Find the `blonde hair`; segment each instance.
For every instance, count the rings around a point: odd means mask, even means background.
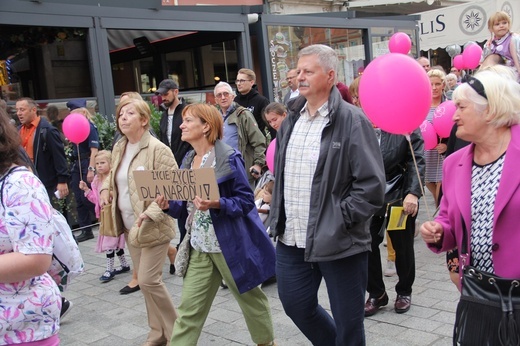
[[[111,163],[112,154],[110,150],[101,150],[96,154],[95,158],[105,158],[108,162],[110,165]]]
[[[256,75],[254,71],[250,69],[245,68],[241,68],[237,73],[237,77],[239,73],[240,74],[244,74],[248,76],[251,80],[256,81]]]
[[[124,97],[128,97],[130,99],[134,99],[143,100],[142,96],[137,92],[133,91],[126,91],[128,92],[123,92],[120,96],[120,100]]]
[[[83,108],[77,108],[70,112],[72,113],[70,114],[74,113],[78,113],[83,115],[90,121],[92,121],[93,117],[91,113],[88,109],[81,107]]]
[[[493,30],[492,30],[495,23],[503,20],[507,21],[510,30],[511,26],[511,18],[507,12],[502,11],[498,11],[489,17],[488,22],[488,28],[493,35]]]
[[[147,120],[147,123],[144,128],[148,130],[150,126],[151,112],[150,106],[144,100],[134,99],[129,98],[119,103],[116,110],[116,128],[121,134],[122,132],[119,126],[118,120],[120,116],[121,110],[124,107],[130,104],[134,105],[135,109],[139,114],[142,120]]]
[[[351,95],[352,96],[359,97],[359,85],[361,77],[362,76],[357,76],[352,82],[349,87],[349,91]]]

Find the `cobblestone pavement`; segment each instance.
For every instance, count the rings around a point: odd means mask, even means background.
[[[99,278],[105,270],[105,256],[94,252],[95,239],[79,243],[86,265],[86,271],[71,284],[64,296],[75,304],[62,322],[60,334],[62,345],[69,346],[139,346],[145,342],[148,331],[146,312],[142,293],[138,292],[128,295],[120,295],[118,291],[130,281],[131,273],[126,273],[118,276],[109,283],[100,283]],[[395,277],[385,278],[385,282],[391,302],[377,314],[365,320],[365,326],[367,345],[451,345],[451,338],[458,293],[455,287],[450,281],[446,268],[444,255],[436,255],[427,249],[419,235],[415,240],[416,266],[416,279],[413,287],[412,304],[410,311],[404,314],[396,314],[393,309]],[[203,330],[199,345],[253,345],[239,307],[228,290],[220,289],[214,301],[213,306]],[[277,344],[281,346],[311,345],[285,314],[279,300],[275,283],[263,288],[270,301]],[[179,303],[182,285],[182,279],[168,273],[169,262],[166,260],[163,277],[176,307]],[[325,308],[330,309],[324,282],[319,292],[320,302]],[[423,205],[418,219],[419,224],[427,219],[427,212]],[[382,256],[386,256],[386,249],[382,246]],[[433,205],[432,200],[428,199],[431,210]],[[386,262],[386,257],[381,260]]]

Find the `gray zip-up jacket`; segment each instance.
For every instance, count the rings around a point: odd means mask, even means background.
[[[318,161],[311,188],[310,210],[306,238],[305,260],[310,262],[329,261],[347,257],[370,250],[371,238],[369,229],[370,217],[384,204],[385,174],[380,148],[371,123],[359,109],[343,101],[339,92],[334,85],[329,96],[329,122],[323,130]],[[284,169],[287,145],[295,124],[306,101],[302,95],[289,103],[290,112],[277,134],[275,166],[276,177],[271,206],[271,230],[276,238],[284,234],[286,217],[284,203]]]

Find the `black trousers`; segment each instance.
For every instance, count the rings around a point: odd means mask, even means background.
[[[414,239],[416,216],[412,217],[408,216],[405,230],[396,230],[388,232],[396,254],[396,259],[395,264],[398,277],[398,281],[395,287],[397,295],[411,295],[412,291],[412,286],[415,279],[415,266]],[[381,256],[379,246],[384,238],[378,235],[384,219],[383,217],[374,216],[371,221],[370,230],[372,238],[372,250],[369,255],[368,266],[368,281],[367,288],[370,298],[378,298],[382,296],[385,291],[385,287],[383,279],[383,272],[381,262]]]
[[[79,163],[77,160],[73,165],[71,172],[71,186],[75,197],[78,222],[80,227],[84,227],[82,231],[88,232],[92,231],[91,227],[86,227],[92,224],[92,219],[95,214],[95,208],[94,204],[87,199],[84,195],[84,193],[79,187],[80,178]],[[81,158],[81,176],[90,188],[90,183],[87,182],[88,167],[89,165],[90,159],[89,157]]]

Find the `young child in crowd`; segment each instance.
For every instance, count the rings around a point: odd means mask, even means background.
[[[510,31],[511,25],[511,18],[505,11],[500,11],[490,16],[488,23],[488,28],[493,36],[485,43],[481,61],[485,61],[486,57],[492,54],[498,54],[504,59],[505,65],[512,68],[516,71],[517,77],[520,70],[520,36]]]
[[[97,253],[106,252],[107,264],[105,273],[100,277],[100,281],[105,283],[110,281],[118,274],[130,271],[130,267],[125,257],[124,250],[125,242],[123,233],[117,237],[102,233],[100,228],[96,249]],[[111,152],[106,150],[100,150],[95,157],[95,164],[96,174],[92,183],[92,191],[84,181],[80,181],[79,187],[85,192],[85,195],[95,206],[96,217],[100,217],[101,210],[99,200],[99,191],[105,178],[107,178],[111,168]],[[117,254],[121,266],[114,270],[114,258]]]
[[[255,200],[255,204],[258,210],[260,218],[265,226],[267,226],[267,221],[269,213],[272,194],[273,189],[274,185],[274,181],[270,179],[262,188],[262,192],[258,194],[259,198]]]

